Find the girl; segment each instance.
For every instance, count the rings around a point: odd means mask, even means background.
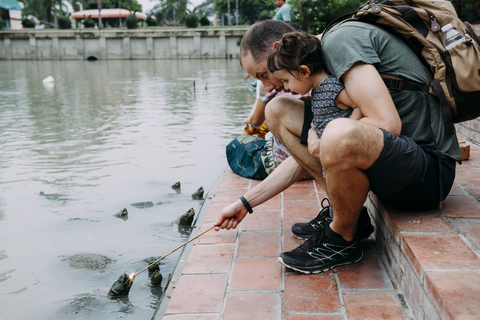
[[[270,72],[284,84],[284,88],[302,95],[307,94],[311,89],[312,103],[313,123],[316,132],[320,138],[327,124],[334,119],[348,117],[354,120],[358,120],[363,117],[361,112],[349,97],[344,87],[337,79],[326,72],[321,49],[320,40],[314,36],[301,32],[292,32],[284,35],[280,43],[275,44],[275,48],[268,58],[268,67]],[[313,155],[317,157],[320,155]]]

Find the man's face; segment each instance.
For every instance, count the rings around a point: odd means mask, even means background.
[[[281,81],[276,78],[273,74],[269,72],[267,65],[267,61],[265,60],[259,62],[255,62],[250,52],[248,54],[242,61],[242,65],[245,71],[252,77],[261,81],[268,92],[270,92],[274,89],[278,90],[282,89],[283,85]]]
[[[276,7],[281,7],[284,3],[284,1],[282,0],[275,0],[274,3]]]

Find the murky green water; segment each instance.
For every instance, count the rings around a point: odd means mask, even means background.
[[[141,270],[147,264],[142,260],[151,256],[160,257],[187,240],[189,232],[178,228],[175,220],[191,207],[198,212],[203,202],[191,199],[191,195],[202,185],[207,192],[226,166],[225,145],[241,131],[244,119],[254,99],[251,82],[243,79],[244,73],[236,60],[159,60],[155,61],[70,61],[40,62],[34,61],[0,62],[0,316],[1,320],[20,319],[149,319],[153,314],[169,273],[173,271],[179,252],[168,257],[160,267],[165,279],[161,287],[152,287],[146,272],[138,276],[127,299],[107,300],[108,289],[120,275]],[[73,269],[65,257],[91,253],[106,256],[114,261],[101,270]],[[151,201],[155,204],[152,208],[140,209],[130,205],[142,201]],[[126,207],[130,218],[125,221],[112,215]],[[41,80],[51,75],[55,78],[54,86],[45,86]],[[176,193],[170,186],[177,181],[182,181],[181,193]],[[61,194],[54,200],[38,195],[41,191],[47,194]]]

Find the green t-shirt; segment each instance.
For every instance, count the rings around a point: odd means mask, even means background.
[[[429,84],[433,77],[411,49],[398,37],[377,26],[361,22],[346,22],[335,27],[322,38],[322,50],[327,68],[338,80],[357,62],[362,62],[374,65],[380,74],[395,75],[404,79],[425,84]],[[430,131],[424,94],[420,91],[401,90],[390,94],[402,121],[402,129],[401,134],[412,138],[422,149],[433,154],[437,154]],[[436,97],[429,95],[433,130],[438,145],[444,158],[451,158],[455,160],[462,160],[456,135],[449,135],[446,130],[442,112]]]
[[[287,22],[291,21],[291,6],[287,3],[286,3],[280,7],[274,17],[273,20],[283,21],[287,21]]]

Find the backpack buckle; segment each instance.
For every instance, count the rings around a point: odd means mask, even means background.
[[[383,79],[386,85],[388,90],[391,92],[395,92],[401,90],[403,87],[403,79],[399,78],[391,78],[385,79],[385,78]]]

